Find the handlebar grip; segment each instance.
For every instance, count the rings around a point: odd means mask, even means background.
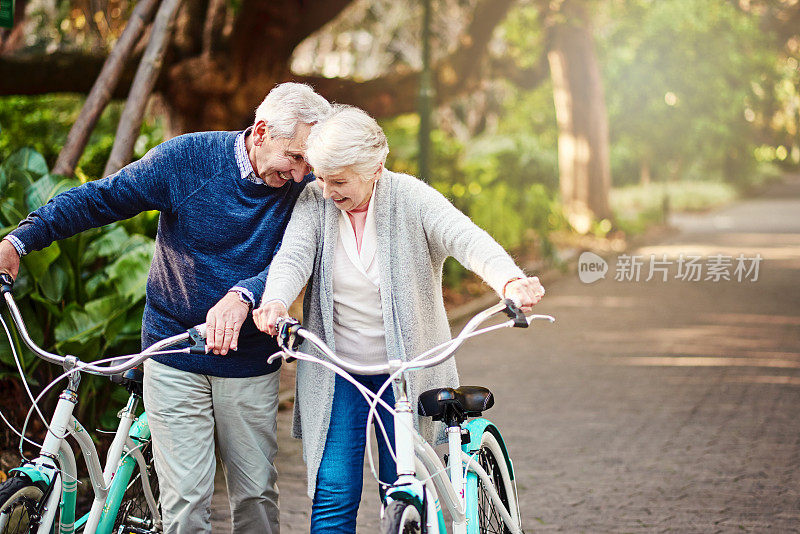
[[[503,303],[506,305],[504,312],[509,318],[513,319],[514,323],[514,327],[525,328],[529,327],[529,324],[525,315],[516,305],[511,299],[504,299]]]
[[[0,294],[10,293],[12,290],[14,284],[14,280],[9,274],[5,273],[0,273]]]

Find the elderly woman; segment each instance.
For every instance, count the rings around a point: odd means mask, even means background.
[[[307,157],[317,177],[316,185],[309,185],[297,201],[280,250],[272,261],[260,309],[253,311],[257,327],[275,336],[275,323],[311,278],[304,302],[304,325],[323,339],[344,359],[363,364],[386,363],[388,359],[407,360],[451,338],[442,297],[442,267],[447,256],[453,256],[464,266],[481,276],[499,295],[515,298],[528,310],[545,294],[537,278],[527,278],[500,245],[448,202],[441,194],[412,176],[394,173],[383,167],[389,149],[383,131],[371,117],[357,108],[338,105],[328,119],[313,127],[307,142]],[[297,367],[297,390],[293,434],[302,438],[308,473],[308,491],[313,500],[311,532],[355,532],[362,485],[367,404],[353,385],[320,365],[299,360]],[[408,384],[411,403],[416,403],[419,394],[431,388],[459,385],[453,359],[434,368],[412,373]],[[383,439],[379,439],[380,481],[391,484],[396,478],[395,467]],[[388,376],[358,376],[354,377],[375,392]],[[418,423],[422,432],[432,438],[434,428],[427,419]],[[391,418],[386,413],[380,414],[392,438],[393,430]],[[395,399],[390,387],[383,398],[391,405]]]

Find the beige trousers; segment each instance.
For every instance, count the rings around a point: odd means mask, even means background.
[[[279,373],[247,378],[229,378],[201,375],[175,369],[149,359],[144,366],[144,401],[152,437],[155,466],[159,481],[165,534],[193,534],[210,533],[210,505],[213,493],[216,464],[214,447],[215,437],[223,465],[232,515],[233,532],[237,534],[261,533],[279,533],[278,489],[276,485],[277,473],[273,463],[277,448],[276,438]]]

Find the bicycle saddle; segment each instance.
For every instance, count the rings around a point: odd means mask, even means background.
[[[112,382],[123,386],[130,392],[142,396],[144,374],[142,369],[138,368],[133,368],[122,373],[109,376]]]
[[[494,397],[489,389],[479,386],[462,386],[458,388],[438,388],[426,391],[419,396],[418,411],[420,415],[431,417],[435,420],[443,420],[449,416],[448,412],[452,410],[453,414],[459,418],[480,416],[482,412],[492,407],[494,403]]]

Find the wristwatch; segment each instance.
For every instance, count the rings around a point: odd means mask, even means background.
[[[248,306],[248,310],[253,309],[253,303],[243,290],[237,288],[233,288],[228,291],[234,293],[239,297],[240,301],[244,303]]]

